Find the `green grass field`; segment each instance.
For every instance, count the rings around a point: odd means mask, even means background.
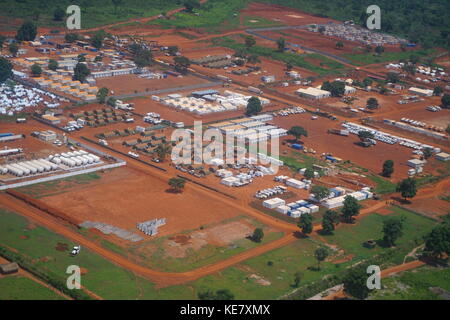
[[[341,224],[333,236],[323,236],[328,243],[336,245],[341,248],[346,252],[354,255],[353,261],[369,258],[386,250],[391,250],[395,249],[396,253],[392,260],[397,264],[402,263],[404,256],[414,248],[423,243],[423,236],[430,231],[437,222],[436,221],[396,206],[389,207],[394,213],[387,215],[371,214],[362,218],[358,221],[356,226],[347,224]],[[395,248],[384,248],[379,245],[372,249],[364,248],[363,243],[368,240],[381,240],[383,236],[382,231],[382,222],[390,217],[399,217],[402,216],[406,218],[404,224],[403,235],[397,242]]]
[[[65,298],[59,295],[55,292],[44,286],[28,278],[23,277],[15,275],[11,275],[4,278],[0,278],[0,300],[65,300]]]
[[[75,2],[67,0],[50,0],[46,1],[30,0],[25,1],[5,0],[2,4],[1,16],[20,18],[30,20],[40,26],[65,28],[65,21],[53,21],[53,14],[56,8],[60,8],[65,11],[69,5],[76,4],[80,6],[81,12],[81,26],[83,29],[96,27],[119,22],[128,20],[134,18],[140,18],[153,16],[177,8],[181,6],[177,0],[160,1],[158,0],[128,0],[120,5],[116,8],[110,0],[84,1]]]
[[[438,300],[443,298],[437,294],[432,292],[429,288],[437,287],[450,292],[450,269],[444,269],[428,266],[424,266],[413,270],[406,271],[398,275],[387,278],[382,280],[382,289],[374,291],[369,299],[378,300]]]
[[[393,183],[379,176],[375,175],[369,175],[368,178],[377,184],[375,188],[375,192],[381,194],[391,193],[396,191],[396,184]]]
[[[101,179],[101,177],[98,173],[92,172],[93,173],[88,173],[74,176],[66,178],[32,185],[19,188],[17,190],[23,193],[31,196],[37,199],[47,196],[50,196],[64,193],[69,191],[70,189],[79,185],[86,185],[96,180]]]
[[[336,73],[344,71],[344,66],[338,62],[335,61],[318,54],[302,54],[302,55],[286,52],[279,52],[271,48],[259,46],[256,45],[250,48],[246,48],[245,44],[234,40],[229,37],[218,37],[211,40],[215,46],[223,46],[235,50],[244,49],[247,53],[269,58],[286,63],[290,63],[295,66],[309,70],[318,74],[319,75],[324,75],[332,73]],[[314,64],[308,59],[312,59],[319,62],[319,65]]]

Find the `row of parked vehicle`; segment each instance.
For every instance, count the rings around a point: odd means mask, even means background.
[[[280,195],[286,192],[287,191],[287,187],[279,185],[280,186],[275,186],[275,187],[257,191],[255,195],[256,198],[261,199],[266,199],[272,196],[276,195]]]
[[[300,114],[305,112],[305,109],[304,109],[300,107],[290,107],[292,108],[287,108],[273,113],[273,115],[274,117],[279,116],[287,116],[295,114]]]

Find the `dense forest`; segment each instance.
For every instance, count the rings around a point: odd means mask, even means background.
[[[357,24],[365,25],[366,17],[366,9],[369,5],[376,4],[381,8],[381,31],[398,35],[406,38],[413,42],[420,43],[426,48],[437,46],[450,48],[450,0],[376,0],[330,0],[326,1],[312,0],[258,0],[261,2],[283,5],[307,12],[340,20],[354,20]],[[148,16],[158,14],[183,5],[188,0],[45,0],[0,0],[0,16],[5,17],[16,17],[34,20],[40,25],[57,26],[62,26],[62,22],[55,22],[53,17],[56,8],[66,9],[69,4],[76,4],[80,6],[82,11],[82,27],[87,28],[125,20],[132,18]],[[241,6],[234,0],[210,0],[211,4],[204,4],[199,10],[200,16],[190,16],[177,15],[181,20],[170,24],[180,27],[184,23],[190,27],[194,27],[198,24],[195,20],[201,20],[199,26],[211,28],[211,20],[218,25],[228,20],[232,21],[236,19],[235,13],[251,0],[242,0]]]
[[[381,31],[398,35],[406,38],[413,42],[420,43],[427,48],[435,46],[440,46],[450,48],[450,0],[379,0],[375,1],[371,0],[330,0],[326,1],[310,0],[259,0],[262,2],[287,6],[307,12],[329,17],[339,20],[353,20],[357,23],[365,26],[366,16],[366,9],[369,5],[376,4],[381,8]]]

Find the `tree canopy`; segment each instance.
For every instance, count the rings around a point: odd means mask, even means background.
[[[12,64],[6,59],[2,57],[0,57],[0,83],[3,83],[13,75],[12,68]]]
[[[392,160],[386,160],[383,164],[382,170],[382,174],[381,175],[385,177],[391,177],[391,176],[394,171],[394,161]]]
[[[412,198],[416,195],[417,191],[416,180],[412,178],[407,178],[398,183],[397,186],[396,190],[401,193],[402,197],[406,199],[408,198]]]
[[[260,112],[262,111],[262,107],[261,102],[258,97],[251,97],[248,101],[246,110],[246,114],[247,116],[256,115]]]
[[[16,39],[20,41],[33,41],[35,38],[37,34],[37,29],[36,25],[33,22],[29,21],[25,21],[18,30],[16,35]]]
[[[83,83],[84,82],[86,81],[87,76],[91,75],[90,74],[90,71],[85,63],[77,63],[77,64],[74,69],[74,73],[73,80],[77,80]]]
[[[321,88],[322,90],[329,91],[333,97],[340,97],[344,95],[345,91],[345,83],[341,81],[334,81],[332,82],[326,81],[322,84]]]
[[[342,214],[345,221],[350,222],[352,222],[354,217],[358,215],[361,208],[361,206],[355,198],[351,196],[347,195],[344,200],[344,205],[342,210]]]
[[[387,219],[383,221],[383,241],[386,245],[390,247],[395,245],[396,240],[402,236],[403,234],[403,225],[404,219],[402,218],[397,217],[393,217]]]
[[[450,251],[450,225],[447,221],[447,223],[443,223],[433,228],[431,232],[427,234],[424,238],[425,242],[425,251],[433,257],[438,258],[448,258]]]
[[[301,126],[294,126],[290,129],[288,130],[288,134],[293,136],[295,137],[297,141],[303,136],[307,137],[308,135],[307,130],[305,129]]]
[[[298,226],[303,234],[306,235],[310,234],[313,230],[312,217],[310,214],[304,213],[306,214],[302,214],[299,219]]]
[[[169,179],[168,183],[169,185],[172,189],[173,190],[177,192],[181,192],[184,189],[186,181],[185,179],[176,177],[172,177],[174,178]]]

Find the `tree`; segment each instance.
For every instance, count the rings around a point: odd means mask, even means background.
[[[311,168],[307,168],[304,173],[305,178],[310,179],[314,178],[314,170]]]
[[[168,183],[172,190],[176,192],[182,192],[183,188],[184,189],[186,181],[185,179],[181,178],[174,177],[174,178],[169,179]]]
[[[308,135],[307,130],[300,126],[293,126],[289,131],[288,129],[288,134],[294,136],[296,140],[298,142],[302,135],[303,136],[307,137]]]
[[[322,219],[322,232],[325,234],[332,234],[335,229],[335,224],[339,224],[339,216],[337,212],[333,210],[327,210],[324,215]]]
[[[423,149],[423,156],[425,159],[429,159],[432,155],[433,153],[433,149],[429,147],[427,147]]]
[[[75,33],[66,33],[65,36],[65,41],[69,43],[72,43],[80,39],[80,38],[79,34]]]
[[[369,78],[365,78],[363,81],[364,86],[367,87],[367,86],[371,86],[371,85],[373,82],[373,80]]]
[[[169,46],[168,49],[168,53],[173,56],[175,56],[179,51],[179,50],[178,46]]]
[[[318,32],[322,34],[323,33],[327,30],[326,29],[324,26],[320,26],[319,25]]]
[[[253,36],[246,36],[245,39],[245,45],[248,49],[249,48],[253,47],[256,43],[256,41]]]
[[[2,57],[0,57],[0,83],[2,83],[13,76],[12,68],[13,70],[13,68],[11,63],[6,59]]]
[[[58,21],[63,21],[64,18],[66,14],[64,10],[61,8],[59,7],[55,9],[53,13],[53,20]]]
[[[190,66],[190,60],[186,57],[182,56],[178,56],[174,58],[175,68],[177,71],[183,74],[187,73],[187,71]]]
[[[298,288],[302,279],[303,279],[303,273],[301,272],[296,272],[294,276],[294,287]]]
[[[234,295],[230,290],[226,289],[221,289],[216,291],[216,293],[215,293],[210,290],[208,290],[202,291],[198,293],[198,298],[201,300],[234,300]]]
[[[134,55],[134,61],[137,67],[139,68],[143,68],[148,66],[152,64],[153,58],[153,56],[150,50],[140,47],[140,49],[136,51],[136,53]]]
[[[395,245],[396,240],[402,236],[403,234],[403,226],[404,218],[393,217],[387,219],[383,221],[383,242],[389,247],[391,247]]]
[[[367,286],[367,277],[366,268],[363,266],[359,266],[351,269],[347,272],[343,279],[344,291],[351,296],[360,299],[364,299],[368,297],[369,293],[369,289]]]
[[[298,227],[302,230],[301,231],[305,236],[309,234],[313,231],[312,217],[310,214],[306,213],[301,215],[298,223]]]
[[[354,217],[358,215],[361,208],[361,206],[355,198],[351,196],[347,195],[344,200],[344,205],[342,210],[342,214],[345,221],[349,223],[353,222]]]
[[[368,139],[373,139],[374,137],[373,133],[369,131],[365,130],[362,130],[358,132],[358,136],[362,142],[363,141],[364,141]]]
[[[424,236],[425,244],[425,249],[424,247],[425,252],[435,258],[447,258],[450,252],[450,225],[447,223],[443,223],[433,228],[430,233],[429,233]]]
[[[376,46],[375,48],[375,52],[377,55],[381,55],[384,51],[385,50],[383,46]]]
[[[345,91],[345,83],[341,81],[334,81],[330,83],[329,81],[326,81],[322,84],[321,89],[324,90],[329,91],[333,97],[340,97],[344,95]]]
[[[284,52],[286,44],[286,42],[284,38],[280,37],[279,39],[278,37],[277,43],[278,51],[280,52]]]
[[[103,57],[101,55],[97,55],[94,59],[94,62],[99,62],[103,60]]]
[[[408,198],[412,198],[416,195],[417,191],[416,181],[415,180],[411,178],[407,178],[398,183],[396,190],[401,193],[402,197],[406,200]]]
[[[74,73],[73,80],[77,80],[83,83],[84,82],[85,82],[88,75],[90,75],[90,71],[86,65],[87,64],[81,63],[77,63],[77,64],[74,69]]]
[[[261,62],[258,56],[254,54],[247,56],[247,62],[251,64],[261,63],[259,62]]]
[[[230,290],[226,289],[223,289],[216,291],[216,299],[214,300],[234,300],[234,295]]]
[[[446,133],[449,134],[450,134],[450,124],[448,124],[446,129]]]
[[[155,149],[156,154],[158,155],[158,159],[163,163],[166,157],[168,153],[169,154],[171,150],[171,148],[169,144],[161,143]]]
[[[6,39],[6,37],[2,35],[0,35],[0,52],[3,47],[3,45]]]
[[[443,88],[439,86],[436,86],[433,91],[433,95],[436,96],[440,96],[443,92]]]
[[[109,92],[109,91],[106,87],[102,87],[97,93],[97,98],[99,103],[104,104],[106,102],[106,98]]]
[[[321,247],[316,250],[315,251],[315,257],[318,263],[318,270],[320,270],[320,263],[326,259],[328,257],[329,253],[327,249],[323,247]]]
[[[441,103],[444,108],[450,108],[450,94],[444,94],[441,99]]]
[[[112,0],[113,6],[114,4],[114,10],[116,14],[117,12],[117,8],[122,4],[122,0]]]
[[[86,60],[85,55],[83,54],[79,54],[77,58],[78,62],[85,62]]]
[[[51,71],[56,71],[58,68],[58,62],[56,60],[52,59],[50,59],[48,63],[48,69],[53,70]]]
[[[337,49],[342,49],[344,47],[344,43],[341,41],[336,42],[336,45],[335,45]]]
[[[17,41],[33,41],[35,38],[37,34],[37,29],[35,24],[30,21],[25,21],[21,26],[17,32],[16,37]]]
[[[382,170],[382,174],[380,174],[384,177],[391,177],[391,176],[394,171],[394,164],[393,160],[386,160],[383,164]]]
[[[292,63],[288,62],[286,62],[286,69],[287,71],[291,71],[292,70],[294,66],[293,67]]]
[[[366,107],[371,110],[377,109],[379,106],[378,100],[375,98],[372,97],[367,100],[367,104]]]
[[[402,70],[412,75],[414,75],[416,72],[417,71],[415,65],[410,63],[405,64],[402,68]]]
[[[33,76],[40,76],[42,73],[42,69],[40,65],[35,63],[36,64],[33,64],[31,68],[31,72]]]
[[[314,185],[311,189],[311,193],[313,193],[315,197],[318,201],[320,201],[324,199],[330,195],[330,191],[327,187],[318,185]]]
[[[184,6],[186,11],[190,13],[192,13],[194,9],[200,7],[200,2],[197,0],[188,0],[184,1]]]
[[[10,53],[14,56],[16,56],[18,52],[19,48],[18,44],[16,42],[12,42],[11,44],[10,42],[9,49]]]
[[[253,96],[249,99],[247,104],[246,113],[245,113],[247,116],[256,115],[260,112],[262,111],[262,107],[261,102],[259,99],[259,98]]]
[[[91,38],[91,44],[93,47],[98,49],[102,48],[103,44],[104,37],[102,33],[98,32]]]
[[[264,236],[264,232],[263,232],[262,228],[256,228],[253,233],[252,237],[251,237],[254,242],[261,242]]]
[[[388,72],[386,78],[388,82],[393,83],[397,83],[399,81],[399,77],[398,73],[392,72]]]

